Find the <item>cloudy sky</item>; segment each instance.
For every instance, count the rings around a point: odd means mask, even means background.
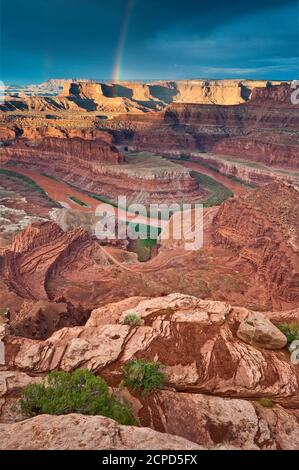
[[[111,79],[113,75],[119,79],[141,79],[230,78],[299,79],[299,0],[260,0],[218,1],[196,0],[9,0],[0,0],[1,11],[0,40],[0,79],[7,83],[20,83],[37,82],[52,78],[76,78]]]

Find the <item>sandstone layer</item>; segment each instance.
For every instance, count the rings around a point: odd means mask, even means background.
[[[288,85],[280,85],[267,88],[255,89],[250,100],[242,104],[231,106],[208,105],[176,103],[170,105],[160,113],[152,113],[142,116],[119,116],[106,123],[105,127],[112,129],[117,137],[117,129],[127,127],[131,133],[128,137],[128,142],[136,149],[158,151],[164,154],[190,156],[199,151],[209,152],[219,155],[230,155],[237,159],[255,162],[260,162],[271,167],[298,169],[298,140],[299,118],[298,105],[292,103],[291,98],[293,91]]]
[[[297,164],[295,159],[294,164],[294,169],[288,169],[277,166],[268,166],[267,164],[260,162],[253,162],[250,160],[250,156],[243,159],[237,158],[234,156],[224,155],[213,153],[204,153],[195,151],[188,154],[188,159],[182,163],[189,167],[199,165],[208,170],[212,171],[214,175],[218,173],[223,177],[224,175],[236,182],[243,182],[248,187],[252,187],[261,186],[279,180],[291,183],[297,186],[299,185],[299,170],[295,166]],[[178,155],[176,156],[172,156],[172,160],[176,158],[180,161],[184,159]],[[276,164],[274,156],[273,160]],[[242,151],[238,154],[241,155]]]
[[[150,299],[131,298],[116,304],[109,304],[93,311],[85,326],[67,327],[60,330],[44,341],[12,336],[5,336],[6,356],[6,364],[9,369],[17,369],[23,372],[38,374],[53,370],[62,370],[69,371],[79,367],[85,367],[104,376],[111,385],[118,385],[121,379],[121,365],[133,357],[141,357],[158,360],[166,365],[167,384],[178,391],[205,393],[226,397],[254,398],[264,396],[271,398],[279,403],[298,406],[298,366],[292,365],[288,352],[257,347],[248,344],[238,338],[237,327],[251,313],[247,309],[231,306],[226,303],[202,300],[195,297],[178,294],[171,294],[165,297]],[[128,311],[133,311],[141,317],[143,325],[135,329],[123,324],[123,319]]]
[[[149,450],[203,450],[205,449],[185,439],[164,433],[160,433],[148,428],[131,427],[118,425],[115,421],[101,416],[86,416],[78,414],[71,414],[64,416],[57,416],[43,415],[14,424],[0,424],[1,439],[0,450],[7,450],[128,450]]]
[[[192,296],[176,294],[158,298],[147,298],[133,297],[120,302],[106,305],[93,311],[85,326],[63,328],[44,341],[28,339],[9,335],[4,336],[5,350],[5,368],[12,371],[7,375],[2,399],[11,403],[9,390],[22,388],[22,384],[31,380],[26,374],[43,376],[48,370],[61,370],[70,371],[79,367],[88,368],[105,379],[115,392],[131,403],[133,412],[142,426],[149,426],[155,430],[177,435],[203,446],[229,445],[244,449],[290,449],[299,447],[298,397],[299,377],[298,365],[292,364],[289,352],[285,349],[270,349],[271,338],[275,338],[274,323],[268,331],[269,336],[265,347],[249,344],[238,337],[237,328],[253,314],[248,309],[231,306],[227,303],[203,300]],[[162,362],[165,367],[166,381],[163,390],[158,390],[148,396],[117,388],[122,378],[121,371],[122,365],[133,357]],[[272,317],[276,325],[294,318],[299,321],[298,308],[292,311],[276,313]],[[125,315],[132,311],[141,317],[141,326],[133,327],[124,324]],[[263,407],[259,398],[268,398],[269,408]],[[6,424],[6,437],[11,435],[11,429]],[[264,318],[271,322],[272,316],[270,311]],[[21,423],[15,431],[21,433]],[[4,408],[8,422],[7,404]]]
[[[196,159],[198,152],[205,152],[210,165],[225,173],[255,184],[263,184],[276,178],[293,180],[292,172],[297,171],[296,181],[298,182],[298,138],[299,120],[298,105],[291,101],[294,92],[289,83],[232,81],[219,81],[156,82],[152,84],[124,83],[66,82],[60,96],[30,96],[26,98],[31,103],[17,105],[15,98],[13,103],[7,100],[1,118],[0,135],[5,142],[21,137],[39,141],[40,137],[98,139],[111,144],[111,138],[115,144],[128,145],[137,150],[149,150],[159,154]],[[210,153],[223,158],[223,163],[208,158]],[[229,164],[224,156],[233,157],[237,163]],[[265,165],[265,168],[255,167],[254,162]],[[15,112],[16,105],[21,112]],[[286,172],[279,172],[280,168]]]
[[[220,206],[205,209],[203,219],[203,248],[195,251],[185,250],[185,240],[161,239],[152,259],[144,263],[138,263],[136,254],[127,252],[127,243],[100,242],[94,238],[92,206],[87,205],[78,218],[76,211],[55,207],[45,192],[33,193],[10,177],[4,183],[0,204],[0,236],[2,240],[0,259],[0,394],[1,448],[81,449],[184,448],[299,449],[299,366],[291,357],[286,337],[279,329],[282,324],[299,324],[299,255],[298,130],[298,105],[292,104],[290,84],[244,81],[176,81],[145,83],[102,83],[84,81],[53,81],[23,90],[10,88],[4,104],[0,105],[0,164],[15,169],[37,172],[52,181],[65,180],[87,192],[106,195],[110,200],[123,193],[136,201],[195,201],[204,194],[190,174],[190,170],[147,153],[138,156],[128,149],[147,150],[184,160],[193,160],[261,187],[253,191],[246,186],[237,195]],[[105,379],[113,392],[130,403],[140,428],[124,427],[104,417],[68,416],[40,416],[25,421],[17,405],[23,389],[27,384],[43,382],[50,370],[72,371],[78,368],[87,368]],[[163,387],[147,396],[121,387],[123,365],[132,358],[162,362],[166,378]],[[126,315],[133,312],[140,317],[137,328],[124,323]]]
[[[192,80],[170,81],[158,81],[146,83],[131,82],[105,83],[93,81],[53,80],[37,86],[30,86],[26,89],[19,90],[9,86],[6,91],[5,102],[0,107],[1,111],[59,111],[64,110],[76,112],[86,112],[99,111],[111,113],[127,112],[142,113],[154,109],[158,110],[173,102],[185,102],[190,103],[231,105],[245,102],[249,99],[255,87],[266,87],[279,82],[240,80]]]
[[[108,197],[112,201],[116,200],[117,196],[126,196],[135,201],[138,196],[142,198],[144,203],[173,200],[184,201],[198,200],[204,193],[190,174],[189,170],[159,157],[152,157],[152,161],[137,157],[125,164],[123,155],[112,145],[102,140],[92,140],[77,138],[68,138],[48,137],[40,140],[17,139],[0,148],[0,165],[19,166],[58,177],[85,190]]]
[[[34,337],[38,330],[36,321],[30,324],[27,320],[36,302],[51,302],[46,314],[51,317],[53,308],[52,330],[46,321],[42,321],[47,336],[62,323],[52,302],[69,303],[76,309],[78,315],[73,313],[75,324],[80,324],[80,315],[100,305],[134,295],[159,296],[176,291],[205,298],[228,301],[235,305],[243,305],[255,310],[286,309],[296,306],[299,298],[298,285],[299,260],[298,255],[298,190],[281,183],[274,183],[227,202],[219,208],[208,209],[204,211],[203,230],[204,246],[202,250],[186,251],[183,244],[171,237],[165,241],[161,240],[161,246],[157,255],[147,263],[138,263],[135,254],[125,251],[126,244],[112,246],[93,238],[88,226],[93,221],[85,218],[78,218],[86,228],[78,228],[78,224],[73,224],[71,213],[70,219],[55,217],[62,227],[52,222],[34,223],[18,234],[0,258],[1,287],[0,296],[2,305],[11,310],[14,327],[19,334]],[[67,308],[65,325],[69,324],[72,308]],[[33,317],[40,320],[43,310]]]
[[[298,241],[299,201],[299,192],[297,188],[285,184],[273,183],[234,200],[224,203],[220,208],[213,220],[213,235],[215,243],[232,248],[238,254],[240,267],[244,264],[251,265],[258,274],[268,285],[268,290],[271,297],[278,300],[284,298],[299,304],[299,259],[298,255],[299,249]]]

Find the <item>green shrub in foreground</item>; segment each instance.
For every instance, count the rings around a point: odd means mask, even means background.
[[[61,372],[52,372],[48,374],[48,381],[47,385],[39,384],[29,384],[23,391],[20,401],[20,406],[23,413],[30,417],[41,414],[62,415],[72,413],[79,413],[89,415],[102,415],[113,419],[122,424],[132,425],[136,423],[129,407],[114,396],[110,394],[106,382],[102,379],[93,375],[90,371],[79,369],[71,373]]]
[[[133,359],[127,363],[123,367],[123,377],[122,384],[130,389],[137,390],[142,390],[143,394],[147,394],[153,390],[156,389],[162,388],[165,377],[163,370],[163,365],[157,362],[148,362],[142,359]]]
[[[124,318],[124,324],[129,325],[135,327],[140,325],[140,320],[141,322],[139,315],[133,312],[129,312]]]
[[[282,324],[277,326],[282,333],[286,336],[288,345],[289,344],[293,342],[291,341],[298,340],[299,340],[299,324],[295,322],[291,322],[293,323],[286,324]]]

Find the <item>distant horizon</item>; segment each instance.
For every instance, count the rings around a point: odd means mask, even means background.
[[[16,86],[20,87],[22,86],[27,87],[31,85],[35,86],[52,81],[69,81],[78,82],[82,81],[98,83],[113,83],[113,84],[130,82],[133,83],[150,83],[159,81],[163,82],[167,82],[174,81],[172,82],[189,81],[228,81],[249,82],[256,81],[283,82],[291,82],[298,79],[296,77],[288,79],[258,78],[235,77],[223,78],[206,77],[190,78],[182,78],[178,79],[174,78],[159,78],[137,79],[120,79],[122,80],[102,79],[104,78],[99,79],[82,77],[78,78],[61,77],[59,78],[49,78],[41,81],[29,82],[20,82],[14,81],[7,83],[3,82],[5,86]]]

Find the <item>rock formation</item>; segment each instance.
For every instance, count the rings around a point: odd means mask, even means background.
[[[92,249],[93,243],[85,229],[76,229],[66,234],[56,224],[48,222],[42,223],[32,224],[24,230],[22,234],[15,237],[11,246],[11,250],[6,251],[0,262],[3,279],[6,287],[1,290],[2,300],[11,311],[11,325],[15,333],[38,338],[46,337],[54,331],[66,325],[84,324],[89,315],[89,310],[81,308],[79,304],[75,310],[71,303],[64,302],[50,303],[46,284],[49,273],[55,270],[55,265],[58,261],[63,264],[63,259],[74,256],[77,250]],[[13,297],[7,292],[14,291]],[[34,261],[34,251],[36,256]]]
[[[143,202],[147,203],[151,202],[182,201],[186,202],[199,199],[204,193],[190,174],[189,170],[159,157],[152,157],[152,163],[136,157],[133,162],[124,164],[124,156],[112,145],[100,140],[90,140],[78,138],[71,138],[65,139],[49,137],[42,140],[35,141],[24,139],[18,139],[0,149],[0,165],[18,166],[35,170],[58,177],[86,190],[106,196],[113,201],[119,196],[128,196],[134,201],[138,195],[143,194]],[[136,188],[136,178],[139,183]]]
[[[45,288],[45,282],[47,277],[47,273],[54,268],[53,264],[59,259],[73,251],[78,243],[80,245],[85,243],[86,247],[90,244],[90,239],[86,230],[80,228],[65,234],[55,223],[46,222],[39,224],[31,224],[25,231],[14,238],[10,251],[5,254],[3,266],[3,273],[9,283],[20,296],[38,300],[48,300],[48,296]],[[35,261],[32,255],[36,251]],[[34,279],[30,282],[32,275]],[[51,249],[48,248],[51,244]]]
[[[124,251],[127,244],[116,244],[104,247],[98,240],[93,238],[90,230],[79,228],[80,222],[84,225],[86,217],[77,219],[79,223],[73,224],[71,213],[69,222],[60,220],[61,227],[69,231],[65,232],[56,224],[48,222],[32,224],[15,237],[0,259],[1,282],[4,283],[0,298],[3,306],[11,309],[13,322],[19,333],[30,337],[36,330],[35,320],[30,328],[29,316],[36,301],[71,303],[77,310],[79,315],[74,314],[75,324],[81,324],[79,318],[83,310],[87,312],[99,305],[136,295],[159,296],[176,291],[205,298],[225,300],[235,305],[244,305],[255,310],[286,309],[296,306],[299,298],[298,285],[299,260],[298,255],[298,190],[283,183],[274,183],[226,202],[219,208],[206,209],[204,213],[204,249],[199,251],[185,251],[183,245],[171,238],[162,242],[158,255],[146,263],[138,263],[135,254]],[[66,323],[61,323],[53,305],[53,328],[45,327],[47,336],[61,325],[71,324],[68,312]]]
[[[43,379],[39,377],[31,377],[27,374],[15,371],[0,370],[0,422],[5,423],[17,421],[24,419],[25,417],[20,410],[17,405],[20,395],[22,391],[27,385],[37,383],[42,383]]]
[[[299,268],[298,247],[299,193],[297,188],[281,183],[274,183],[263,187],[244,196],[227,202],[222,205],[213,220],[214,229],[213,234],[215,243],[232,248],[239,256],[239,266],[246,264],[254,269],[258,274],[260,278],[265,280],[271,297],[279,303],[284,299],[298,303],[299,299],[298,281],[299,277]]]
[[[6,365],[10,368],[31,373],[38,374],[57,369],[70,371],[78,367],[86,367],[102,375],[113,385],[119,384],[121,377],[121,365],[133,357],[155,358],[167,366],[168,385],[179,391],[202,393],[210,393],[225,397],[255,398],[257,396],[266,396],[280,403],[298,404],[298,386],[297,367],[292,365],[288,353],[258,348],[239,339],[236,333],[237,327],[249,313],[246,309],[234,308],[225,303],[199,300],[195,297],[178,294],[170,294],[169,296],[150,300],[137,298],[130,299],[94,310],[85,326],[63,328],[44,341],[40,341],[11,336],[5,337],[6,351]],[[144,324],[136,329],[123,324],[123,317],[129,311],[133,311],[141,317]]]
[[[69,80],[48,81],[38,87],[30,86],[20,91],[11,87],[7,88],[5,103],[0,106],[0,110],[5,111],[25,110],[36,111],[70,110],[76,112],[82,112],[102,111],[110,113],[128,112],[141,113],[146,112],[151,109],[159,110],[172,102],[185,102],[189,103],[231,105],[243,103],[250,99],[254,87],[267,87],[281,82],[238,80],[193,80],[171,81],[158,81],[146,83],[130,82],[106,83],[84,80],[75,81]]]
[[[261,406],[259,402],[233,398],[225,398],[194,393],[176,393],[169,391],[163,391],[147,399],[139,413],[143,418],[142,422],[161,430],[179,435],[205,446],[222,445],[226,442],[238,449],[247,450],[297,450],[299,443],[298,410],[287,409],[279,405],[268,408]]]
[[[88,416],[77,414],[71,414],[64,416],[55,416],[43,415],[14,424],[0,424],[1,439],[0,450],[82,450],[146,450],[150,449],[157,450],[205,450],[203,447],[182,438],[168,434],[160,433],[148,428],[121,426],[111,419],[100,416]]]
[[[1,165],[9,162],[13,163],[17,163],[25,166],[31,163],[37,167],[46,168],[45,159],[49,167],[49,160],[54,165],[70,165],[72,158],[72,163],[78,165],[80,162],[82,166],[90,164],[103,163],[108,162],[112,164],[122,163],[123,158],[116,148],[100,140],[88,140],[77,138],[65,139],[53,138],[49,137],[39,141],[33,141],[24,139],[20,139],[1,149]]]
[[[291,99],[292,90],[289,85],[280,85],[267,88],[254,89],[251,99],[243,104],[231,106],[207,105],[180,103],[174,103],[170,105],[160,113],[152,113],[142,116],[118,116],[104,125],[112,129],[125,126],[131,129],[133,136],[129,142],[136,149],[158,151],[170,155],[188,155],[196,161],[196,156],[198,151],[210,152],[217,155],[232,156],[246,167],[246,160],[260,163],[276,168],[282,167],[298,170],[298,138],[299,120],[298,105],[292,104]],[[254,167],[249,165],[248,170],[254,171]]]
[[[31,448],[48,449],[130,449],[134,448],[171,449],[233,448],[242,449],[299,449],[299,362],[294,360],[280,325],[299,324],[299,218],[298,105],[292,104],[290,84],[239,80],[211,81],[206,80],[104,83],[87,81],[59,80],[25,88],[10,87],[4,103],[0,105],[0,164],[3,168],[0,184],[0,413],[1,449]],[[128,250],[128,240],[95,239],[95,193],[113,201],[120,195],[127,195],[129,202],[193,202],[209,196],[209,189],[202,189],[190,172],[198,164],[229,175],[238,186],[241,180],[261,187],[254,190],[246,184],[220,207],[205,207],[203,214],[203,249],[186,251],[185,242],[192,229],[180,239],[160,237],[152,259],[142,263]],[[24,386],[44,382],[48,372],[54,370],[72,371],[78,368],[86,368],[103,377],[116,395],[130,402],[139,427],[124,427],[102,416],[40,416],[25,420],[17,404]],[[122,367],[133,358],[162,362],[166,378],[163,387],[147,395],[121,387]],[[139,326],[129,326],[124,319],[130,313],[138,315]],[[79,208],[68,202],[72,191],[83,198]],[[158,155],[134,153],[134,149],[152,151]],[[159,156],[177,158],[179,164]],[[26,179],[35,174],[35,185]],[[175,224],[172,216],[169,227]]]
[[[4,338],[6,355],[5,360],[7,369],[17,371],[11,374],[23,374],[20,378],[27,380],[24,374],[37,375],[55,369],[70,371],[79,367],[88,368],[104,378],[116,392],[130,401],[136,417],[142,426],[148,426],[159,431],[175,434],[207,447],[227,444],[244,449],[290,449],[299,445],[298,400],[298,366],[291,364],[289,351],[260,348],[239,338],[237,332],[239,325],[252,313],[245,308],[233,307],[226,303],[202,300],[192,296],[177,294],[172,294],[165,297],[152,299],[135,297],[94,310],[85,326],[60,329],[44,342],[8,335]],[[159,361],[165,365],[166,382],[165,389],[146,396],[114,388],[121,382],[121,366],[133,357]],[[128,311],[136,313],[143,321],[139,327],[131,327],[124,324],[123,320]],[[299,319],[297,309],[291,312],[274,313],[273,320],[277,325],[289,316]],[[272,405],[268,408],[264,408],[258,398],[266,398]],[[10,435],[9,427],[2,427]],[[21,433],[22,426],[15,429]]]
[[[237,332],[237,335],[240,339],[249,344],[253,344],[258,347],[269,349],[283,349],[287,344],[287,339],[285,335],[276,327],[268,320],[263,317],[263,315],[256,313],[254,313],[249,315],[241,322]]]
[[[280,180],[291,183],[298,186],[299,182],[299,172],[296,168],[297,160],[294,160],[294,169],[289,171],[281,167],[267,165],[259,162],[253,163],[248,159],[244,160],[226,155],[218,155],[214,153],[191,152],[189,159],[193,165],[199,165],[209,169],[221,175],[226,175],[233,180],[245,183],[245,184],[253,187],[260,186],[276,181]],[[235,145],[241,147],[240,156],[243,151],[243,145],[241,141]],[[288,150],[286,150],[285,156],[289,158]],[[273,156],[273,161],[275,160],[275,156]],[[270,151],[268,148],[266,152]]]

